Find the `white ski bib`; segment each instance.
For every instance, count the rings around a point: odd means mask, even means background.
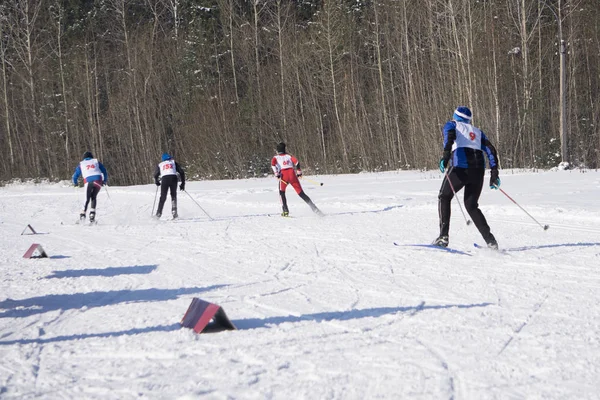
[[[465,147],[472,148],[477,150],[481,150],[482,131],[476,127],[472,125],[458,121],[454,121],[456,122],[456,139],[452,147],[452,151],[460,147]]]
[[[96,159],[90,159],[88,160],[84,160],[80,162],[80,168],[85,182],[89,176],[96,176],[98,175],[102,176],[102,173],[98,165],[98,160]]]
[[[175,161],[171,159],[172,160],[167,160],[162,162],[159,164],[160,176],[161,178],[168,175],[177,175]]]

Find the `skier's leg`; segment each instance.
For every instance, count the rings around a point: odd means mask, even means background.
[[[86,183],[86,199],[83,210],[83,215],[87,211],[87,207],[92,197],[93,186],[94,187],[93,183]]]
[[[279,192],[280,202],[282,206],[282,216],[287,216],[289,215],[289,211],[287,203],[286,195],[287,183],[281,180],[279,180],[278,184],[279,188]]]
[[[465,189],[464,201],[465,207],[473,222],[488,245],[493,247],[497,247],[497,243],[483,214],[479,207],[478,202],[482,190],[484,179],[485,170],[482,168],[480,169],[471,169],[469,179]]]
[[[454,191],[459,191],[464,185],[461,178],[462,172],[452,167],[444,178],[438,196],[438,211],[439,217],[440,237],[445,237],[446,241],[449,234],[449,228],[451,213],[451,202],[454,196]]]
[[[92,187],[90,195],[91,199],[91,207],[92,209],[96,209],[97,200],[97,196],[101,188],[101,185],[94,181],[89,185]]]
[[[157,208],[156,216],[159,217],[162,215],[162,211],[166,200],[168,189],[169,191],[169,186],[164,177],[161,181],[161,194],[159,200],[159,202]]]
[[[90,208],[89,218],[90,222],[94,222],[95,220],[96,208],[97,200],[97,196],[101,188],[101,185],[96,182],[94,182],[90,185],[92,186],[91,197],[91,210]]]
[[[170,190],[172,209],[172,214],[173,218],[177,218],[178,217],[177,204],[177,186],[178,182],[176,178],[174,179],[173,179],[169,186]]]
[[[313,212],[318,213],[316,214],[322,215],[322,213],[318,208],[312,201],[305,193],[304,191],[300,191],[302,192],[298,193],[299,197],[301,198],[309,205]]]
[[[279,193],[281,203],[282,207],[282,214],[283,216],[287,216],[289,213],[285,191],[280,190]]]

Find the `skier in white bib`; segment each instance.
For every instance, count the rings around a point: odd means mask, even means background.
[[[286,152],[286,144],[282,142],[277,145],[276,150],[277,154],[271,159],[271,165],[274,175],[279,181],[279,192],[282,209],[282,216],[289,217],[289,211],[285,191],[290,184],[296,192],[310,207],[318,216],[323,216],[323,214],[306,194],[303,190],[298,178],[302,176],[302,171],[298,159],[292,155]]]
[[[73,186],[78,186],[78,180],[80,176],[83,178],[84,186],[86,189],[86,200],[83,208],[80,214],[80,220],[85,220],[88,205],[91,200],[91,207],[89,215],[89,221],[94,223],[96,214],[97,196],[101,188],[108,183],[108,174],[103,164],[96,159],[91,152],[86,151],[83,156],[83,160],[78,164],[72,177]]]
[[[180,166],[168,153],[164,153],[161,158],[162,160],[157,166],[154,174],[155,184],[161,187],[161,194],[156,214],[155,213],[156,218],[160,218],[162,215],[162,211],[166,200],[167,192],[170,190],[172,205],[172,214],[173,218],[178,218],[177,205],[177,192],[178,174],[181,179],[180,190],[185,191],[185,175],[184,171]]]
[[[498,156],[496,150],[484,132],[471,124],[472,116],[471,110],[467,107],[460,106],[454,111],[453,118],[443,126],[443,155],[440,161],[439,168],[444,175],[438,198],[438,206],[440,225],[440,234],[433,244],[442,247],[448,246],[451,209],[451,201],[455,194],[464,188],[464,201],[465,207],[473,222],[490,248],[497,249],[498,244],[484,216],[479,207],[478,201],[484,184],[484,178],[486,166],[485,157],[487,157],[491,171],[489,185],[491,189],[498,189],[500,185]]]

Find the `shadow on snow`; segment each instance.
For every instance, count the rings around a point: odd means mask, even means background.
[[[215,285],[203,288],[197,287],[174,289],[160,289],[126,290],[84,293],[49,295],[36,297],[20,300],[7,299],[0,302],[0,309],[6,309],[8,310],[0,313],[0,318],[22,318],[37,314],[58,310],[63,310],[108,306],[123,303],[148,302],[172,300],[184,295],[200,293],[218,289],[229,285]]]
[[[327,312],[294,316],[280,316],[270,317],[262,319],[258,318],[237,320],[232,321],[238,329],[249,329],[269,327],[271,325],[277,325],[285,323],[291,323],[307,321],[321,322],[326,321],[343,321],[364,318],[376,318],[388,314],[411,312],[415,313],[425,310],[436,310],[454,308],[467,308],[486,307],[494,303],[464,304],[432,305],[428,306],[423,303],[419,305],[408,307],[386,307],[344,311],[336,312]]]
[[[101,269],[70,270],[60,271],[53,271],[51,275],[46,276],[47,279],[58,278],[70,278],[94,276],[114,277],[118,275],[141,274],[149,274],[157,268],[157,265],[135,265],[137,266],[116,267],[112,267]]]
[[[144,328],[135,328],[122,331],[88,334],[79,334],[60,336],[49,338],[22,339],[6,341],[0,341],[0,345],[27,344],[35,343],[42,344],[76,340],[81,340],[91,338],[103,338],[116,337],[128,335],[134,335],[155,332],[170,332],[180,330],[182,326],[178,323],[168,325],[162,325]]]

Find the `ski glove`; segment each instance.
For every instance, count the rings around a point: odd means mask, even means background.
[[[281,179],[281,175],[282,174],[278,173],[276,175],[275,173],[275,177],[278,179]]]
[[[296,172],[296,176],[298,177],[302,177],[302,173],[303,174],[301,170],[297,170]]]
[[[181,191],[184,191],[185,189],[185,184],[183,183],[181,183],[179,187]]]
[[[440,172],[444,173],[448,166],[451,153],[448,151],[444,151],[443,156],[440,160],[439,166]]]
[[[491,168],[490,187],[491,189],[495,189],[497,190],[500,186],[501,185],[501,181],[499,177],[499,172],[497,168],[493,168],[492,170]]]

